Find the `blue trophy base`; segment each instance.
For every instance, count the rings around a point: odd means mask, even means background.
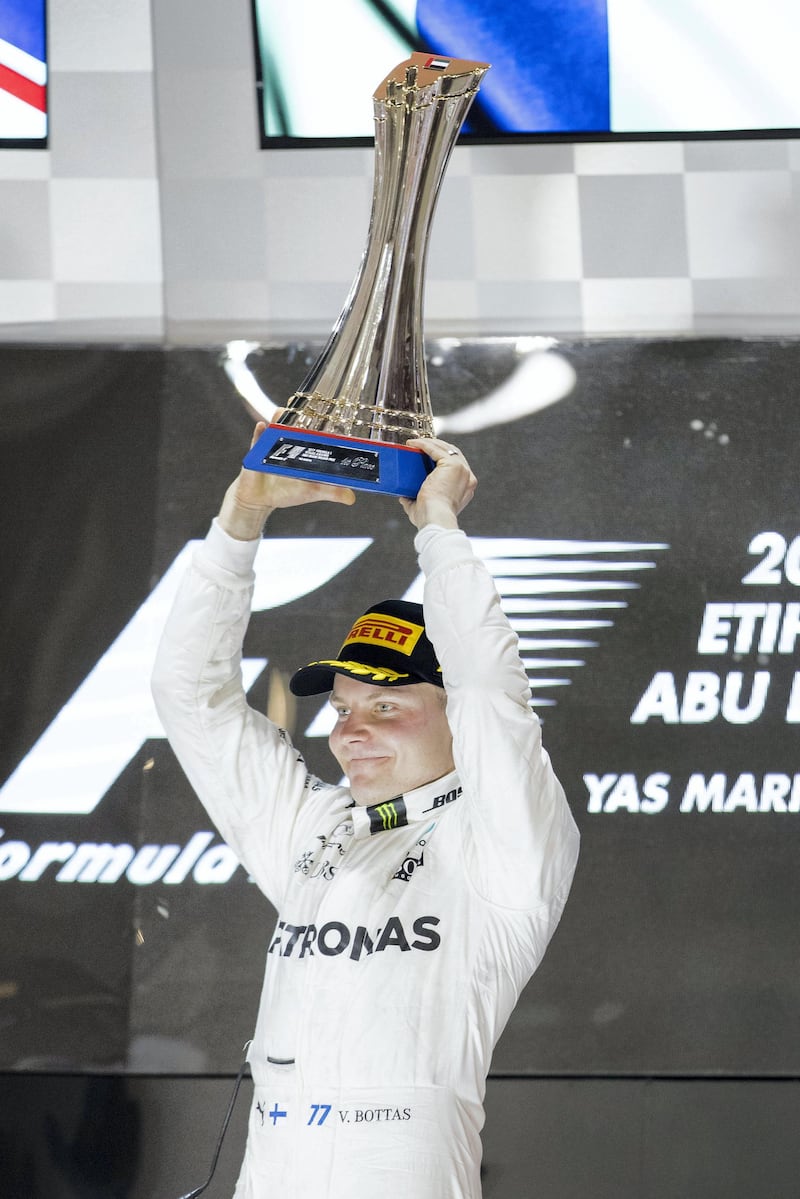
[[[278,424],[270,424],[244,459],[244,465],[249,469],[362,490],[414,499],[426,477],[434,467],[433,460],[418,450],[405,446],[315,432]]]

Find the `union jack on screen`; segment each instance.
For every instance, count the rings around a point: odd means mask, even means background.
[[[0,145],[19,144],[45,145],[47,134],[47,77],[45,23],[45,0],[0,0]]]

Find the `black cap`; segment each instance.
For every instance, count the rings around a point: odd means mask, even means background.
[[[300,669],[292,676],[289,686],[294,695],[304,696],[324,693],[333,690],[335,674],[340,674],[374,685],[391,687],[423,682],[444,686],[434,649],[425,632],[422,605],[406,601],[389,599],[373,605],[354,624],[335,659],[316,661]]]

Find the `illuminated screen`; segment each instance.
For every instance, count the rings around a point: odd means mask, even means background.
[[[582,833],[582,854],[562,924],[498,1045],[493,1070],[509,1074],[719,1075],[797,1077],[800,1071],[797,838],[800,832],[800,524],[797,491],[799,341],[793,340],[611,340],[550,346],[500,339],[430,342],[429,385],[442,434],[465,450],[480,482],[462,523],[493,574],[521,647],[548,749]],[[1,353],[0,502],[5,512],[0,600],[0,1069],[116,1069],[142,1073],[234,1072],[253,1026],[275,914],[208,819],[163,736],[148,690],[153,654],[175,586],[249,444],[253,406],[283,403],[300,384],[316,351],[290,343],[222,362],[219,350],[7,347]],[[393,498],[362,494],[352,508],[321,504],[277,514],[261,550],[243,667],[251,705],[278,715],[315,773],[334,782],[340,775],[326,745],[331,711],[319,696],[276,710],[283,680],[300,664],[330,656],[357,615],[378,597],[418,597],[420,577],[408,521]],[[30,488],[31,463],[47,484]]]
[[[661,137],[761,131],[783,132],[800,129],[800,79],[795,52],[800,41],[800,9],[795,0],[765,0],[755,8],[746,0],[506,0],[322,0],[253,0],[263,145],[372,138],[372,94],[390,70],[416,50],[491,64],[465,126],[466,139]]]
[[[0,0],[0,146],[43,148],[47,145],[48,120],[47,111],[47,82],[45,8],[45,0]]]

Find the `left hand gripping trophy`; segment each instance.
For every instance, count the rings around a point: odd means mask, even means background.
[[[404,444],[411,438],[434,435],[425,361],[422,322],[424,274],[429,232],[438,194],[450,153],[488,64],[414,53],[390,73],[374,94],[375,128],[375,172],[368,242],[346,303],[319,358],[277,420],[271,423],[243,461],[247,468],[414,499],[434,463],[424,454]]]

